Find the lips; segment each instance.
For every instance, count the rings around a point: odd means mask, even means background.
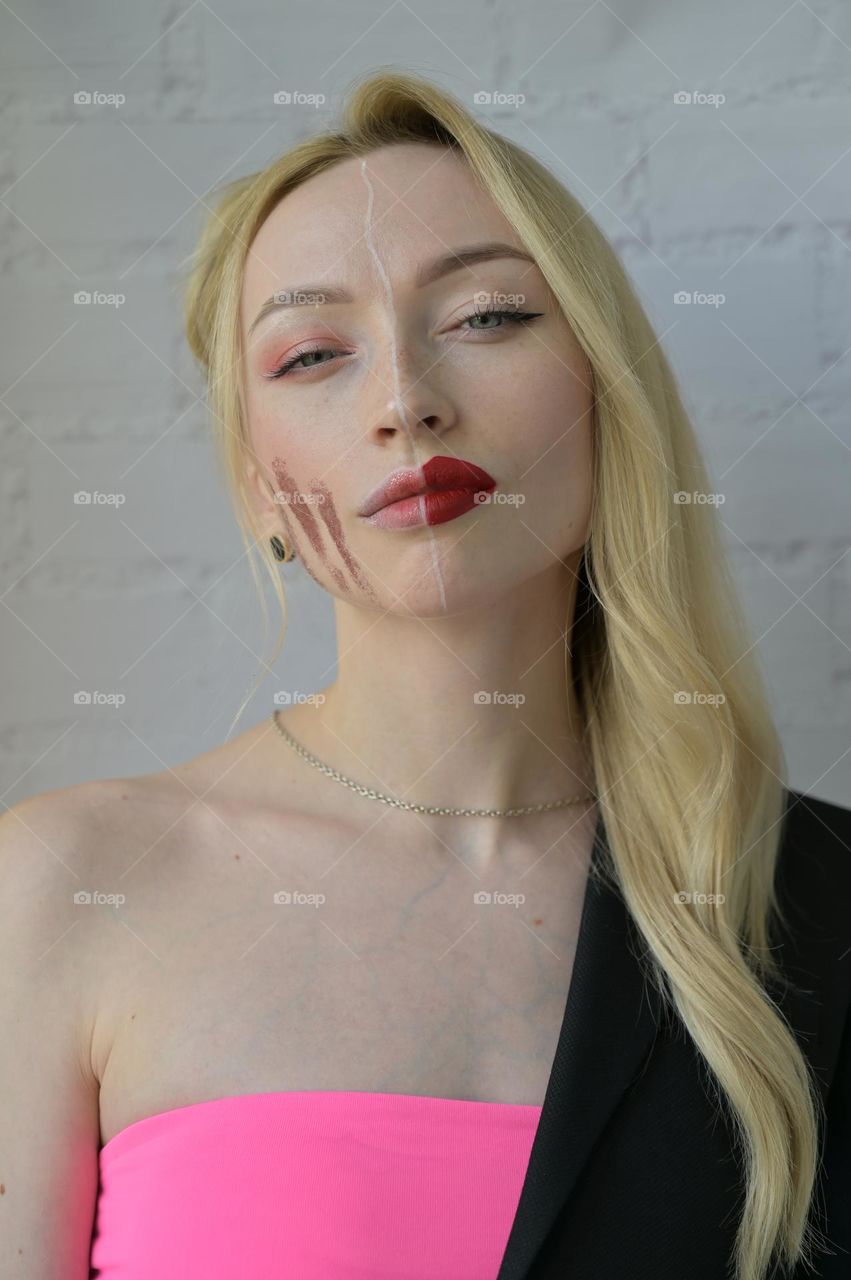
[[[496,488],[496,482],[485,470],[473,463],[459,458],[439,455],[433,457],[420,468],[401,468],[391,473],[366,499],[358,513],[363,517],[369,517],[394,504],[425,496],[429,499],[420,503],[405,503],[405,510],[415,510],[418,505],[423,511],[425,517],[418,522],[433,524],[462,513],[460,509],[468,510],[476,504],[476,493],[491,492]]]

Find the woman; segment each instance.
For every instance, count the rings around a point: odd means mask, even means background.
[[[92,782],[23,801],[3,818],[6,932],[4,1070],[5,1276],[218,1277],[677,1277],[758,1280],[816,1257],[821,1276],[847,1275],[849,1147],[848,810],[793,792],[724,560],[706,475],[670,369],[620,265],[591,219],[534,159],[481,126],[453,97],[414,77],[381,74],[357,87],[339,133],[304,141],[264,171],[232,184],[209,219],[187,286],[188,337],[208,376],[217,444],[249,550],[258,549],[283,600],[280,563],[295,558],[334,599],[339,673],[317,698],[298,699],[208,754],[149,775]]]

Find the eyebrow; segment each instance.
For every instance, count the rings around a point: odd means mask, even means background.
[[[500,258],[511,258],[537,265],[536,261],[529,253],[510,244],[499,242],[488,242],[452,250],[422,265],[415,276],[414,284],[416,288],[422,288],[454,272],[487,261]],[[250,335],[263,319],[274,312],[317,303],[300,301],[302,297],[319,295],[325,303],[350,303],[354,301],[352,294],[344,288],[325,284],[304,284],[278,291],[264,303],[248,330]]]

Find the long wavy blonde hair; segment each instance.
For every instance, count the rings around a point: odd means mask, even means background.
[[[187,272],[185,301],[188,342],[206,372],[219,461],[229,486],[268,628],[268,611],[256,557],[266,566],[284,618],[270,663],[279,653],[287,625],[286,598],[277,564],[255,526],[243,469],[250,444],[241,391],[242,347],[238,306],[246,255],[263,220],[289,191],[340,161],[398,142],[436,143],[459,152],[534,257],[590,362],[594,393],[594,471],[592,511],[570,641],[574,678],[618,887],[648,949],[644,965],[670,1010],[676,1010],[729,1105],[747,1175],[735,1260],[737,1280],[762,1280],[770,1266],[807,1263],[820,1236],[812,1222],[821,1103],[806,1062],[767,985],[785,982],[771,950],[774,924],[784,922],[773,881],[784,807],[785,760],[723,550],[717,513],[711,502],[681,502],[677,493],[710,494],[709,480],[671,369],[624,270],[606,239],[579,203],[532,155],[485,127],[453,96],[415,75],[380,72],[353,87],[339,131],[301,141],[267,168],[223,187]]]

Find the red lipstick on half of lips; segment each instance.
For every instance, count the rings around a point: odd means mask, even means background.
[[[401,528],[438,524],[460,517],[479,503],[478,494],[494,492],[497,482],[485,471],[473,463],[454,457],[438,455],[433,457],[420,468],[400,468],[390,474],[368,497],[358,513],[376,527]]]

